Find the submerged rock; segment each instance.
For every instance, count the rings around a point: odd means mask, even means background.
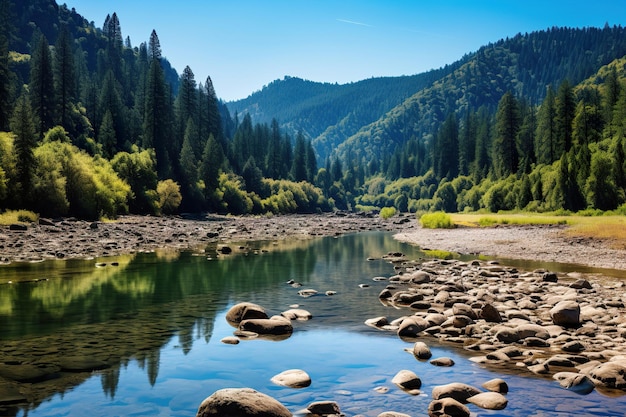
[[[264,308],[256,304],[247,302],[243,302],[237,304],[230,308],[226,315],[226,319],[229,323],[235,327],[239,325],[241,321],[248,319],[267,319],[268,316]]]
[[[278,374],[271,378],[271,382],[283,386],[293,388],[304,388],[310,386],[311,382],[311,378],[305,371],[298,369],[291,369],[282,372]]]
[[[422,383],[421,379],[413,372],[409,370],[401,370],[394,376],[391,382],[406,392],[412,395],[419,395]]]

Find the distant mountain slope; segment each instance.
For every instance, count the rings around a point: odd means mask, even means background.
[[[451,66],[417,75],[396,77],[380,77],[342,85],[309,81],[294,77],[288,77],[274,81],[259,91],[242,100],[226,103],[231,114],[241,114],[249,113],[254,123],[269,123],[275,118],[293,137],[299,130],[312,139],[316,138],[316,149],[319,159],[324,160],[336,146],[355,133],[363,126],[373,122],[414,93],[426,87],[443,76],[450,73],[461,64],[463,60]]]
[[[626,29],[621,27],[606,27],[602,29],[591,28],[581,29],[555,28],[545,31],[523,34],[483,47],[453,71],[412,96],[373,123],[365,127],[337,147],[335,155],[344,160],[364,163],[392,153],[398,145],[413,137],[427,141],[451,111],[461,115],[468,109],[476,109],[484,105],[493,112],[502,95],[508,91],[537,105],[544,97],[547,86],[551,84],[556,87],[567,78],[574,85],[594,74],[600,67],[626,54]]]

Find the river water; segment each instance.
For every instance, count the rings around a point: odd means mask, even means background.
[[[411,260],[424,256],[417,248],[395,241],[390,234],[376,232],[304,241],[247,243],[227,256],[218,255],[214,246],[200,253],[159,251],[104,259],[55,261],[32,264],[11,264],[0,267],[0,403],[1,416],[193,416],[203,399],[221,388],[250,387],[276,398],[295,414],[314,401],[335,400],[347,416],[358,415],[375,416],[384,411],[398,411],[414,416],[426,416],[432,387],[452,382],[461,382],[476,386],[498,376],[509,383],[508,407],[501,411],[488,411],[469,405],[475,416],[626,416],[626,396],[609,397],[595,391],[585,397],[563,389],[553,380],[491,371],[470,361],[470,353],[426,339],[435,357],[449,356],[457,363],[451,368],[440,368],[417,360],[404,350],[413,346],[389,332],[382,332],[364,325],[364,320],[381,315],[393,319],[411,312],[383,306],[376,297],[387,283],[371,279],[394,275],[393,266],[380,258],[388,252],[404,252]],[[294,323],[294,335],[283,341],[246,340],[235,346],[220,342],[235,330],[225,321],[225,313],[233,304],[244,301],[258,303],[275,315],[296,305],[313,313],[313,320]],[[293,367],[307,371],[313,380],[310,387],[298,390],[273,385],[271,377]],[[423,380],[422,395],[412,396],[395,387],[390,380],[401,369],[413,370]],[[303,299],[297,292],[303,288],[337,292],[334,296],[319,295]],[[289,279],[303,284],[299,289],[286,284]],[[388,387],[388,393],[377,393],[377,387]]]

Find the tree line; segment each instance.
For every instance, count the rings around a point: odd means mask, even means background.
[[[199,84],[188,65],[175,82],[168,81],[169,63],[163,57],[157,32],[153,30],[148,41],[134,48],[129,37],[123,38],[120,22],[116,13],[107,16],[101,30],[90,24],[76,25],[75,12],[60,6],[58,15],[67,17],[60,20],[57,37],[52,44],[42,31],[35,29],[26,54],[12,49],[22,43],[11,24],[13,4],[8,0],[0,1],[0,132],[0,207],[32,209],[46,216],[72,215],[89,218],[129,213],[163,213],[206,210],[236,213],[284,212],[329,210],[333,205],[313,183],[317,171],[314,150],[301,133],[293,139],[278,128],[278,122],[252,125],[250,117],[246,115],[240,124],[237,115],[232,118],[223,102],[218,99],[210,76]]]

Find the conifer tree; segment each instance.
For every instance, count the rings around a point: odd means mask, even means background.
[[[11,5],[10,0],[0,0],[0,131],[5,131],[9,126],[9,121],[11,117],[11,111],[10,107],[11,99],[11,71],[9,65],[9,40],[12,32]]]
[[[458,175],[459,159],[459,145],[458,124],[455,113],[450,113],[440,128],[437,134],[435,145],[433,152],[433,167],[438,178],[447,178],[450,180]]]
[[[194,119],[194,126],[197,120],[197,102],[196,83],[194,74],[190,67],[186,65],[180,79],[181,81],[178,95],[176,101],[176,105],[178,125],[177,136],[182,139],[185,135],[188,122],[190,118]],[[197,158],[200,157],[202,150],[199,137],[189,138],[191,147],[194,151]]]
[[[306,143],[306,155],[305,159],[307,176],[307,181],[313,184],[315,176],[318,172],[317,167],[317,162],[316,158],[315,151],[310,140]]]
[[[296,136],[294,151],[293,162],[291,171],[291,175],[294,181],[298,182],[302,181],[306,181],[308,177],[307,173],[306,158],[306,142],[304,136],[300,130]]]
[[[213,134],[213,135],[224,149],[226,147],[219,108],[219,103],[213,83],[209,75],[207,78],[205,84],[206,96],[207,104],[206,108],[208,127],[208,135]]]
[[[33,121],[33,115],[30,103],[25,93],[21,93],[23,94],[18,98],[10,124],[11,130],[15,136],[14,143],[14,149],[16,161],[16,174],[20,187],[21,191],[20,195],[22,199],[21,204],[30,202],[33,182],[33,173],[35,170],[35,159],[33,151],[37,143],[36,131]]]
[[[30,89],[32,108],[37,121],[37,132],[40,138],[43,138],[44,133],[55,124],[55,96],[52,59],[47,39],[40,33],[35,35],[35,39],[34,43],[35,47],[32,53],[30,75]]]
[[[557,145],[556,154],[559,155],[570,150],[572,145],[572,126],[576,111],[576,105],[572,89],[568,81],[566,79],[559,87],[558,93],[556,98],[555,119],[555,125],[556,141]]]
[[[520,126],[520,118],[518,102],[510,92],[506,92],[499,101],[496,117],[496,126],[493,144],[493,162],[496,175],[502,178],[517,172],[519,160],[517,138]]]
[[[72,48],[72,41],[67,26],[63,25],[61,29],[55,46],[54,63],[56,91],[58,119],[61,126],[69,131],[73,131],[70,121],[71,111],[76,89],[76,84],[74,66],[74,54]]]
[[[267,177],[276,179],[280,178],[281,168],[281,136],[277,119],[272,119],[271,126],[271,134],[269,143],[267,148],[266,165],[265,173]]]
[[[560,157],[557,153],[556,139],[555,112],[555,95],[552,86],[548,86],[546,96],[539,109],[537,120],[537,132],[535,138],[535,152],[538,164],[550,164]]]
[[[210,135],[205,145],[199,167],[199,179],[203,181],[204,183],[205,198],[210,208],[216,208],[215,191],[219,185],[219,173],[221,168],[225,161],[223,150],[218,142],[213,135]]]

